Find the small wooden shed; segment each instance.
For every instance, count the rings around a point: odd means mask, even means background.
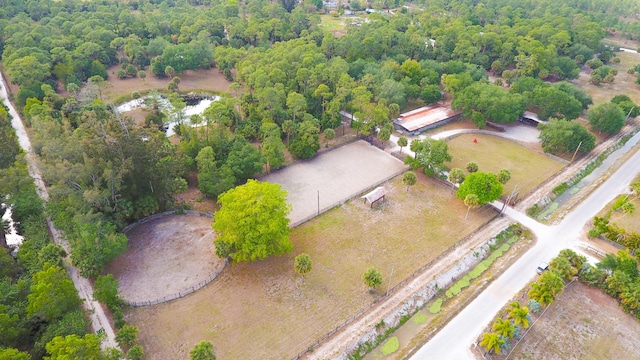
[[[387,192],[386,188],[382,186],[376,188],[372,191],[362,197],[363,198],[365,203],[369,202],[370,203],[370,207],[372,207],[374,203],[380,200],[384,201],[385,196]]]

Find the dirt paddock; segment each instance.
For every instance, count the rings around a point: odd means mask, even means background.
[[[185,214],[187,215],[168,215],[139,225],[127,233],[129,239],[128,250],[110,263],[107,271],[118,279],[120,295],[128,301],[151,301],[184,291],[199,283],[225,264],[214,253],[214,235],[211,225],[211,219],[202,216]]]
[[[364,141],[357,141],[320,155],[311,160],[300,162],[268,175],[259,180],[279,184],[288,192],[288,202],[293,206],[290,215],[291,224],[295,225],[318,214],[318,209],[322,212],[344,201],[401,173],[406,167],[403,162]]]

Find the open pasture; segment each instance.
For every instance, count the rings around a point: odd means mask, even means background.
[[[628,74],[627,70],[640,63],[640,54],[625,52],[619,52],[615,54],[621,59],[620,65],[612,62],[606,64],[619,71],[612,83],[603,83],[599,85],[594,85],[589,82],[591,71],[587,68],[581,71],[579,78],[571,81],[575,85],[587,92],[592,97],[594,105],[610,101],[615,95],[626,94],[636,103],[640,103],[640,85],[636,84],[637,74]]]
[[[104,91],[104,96],[107,102],[112,102],[125,96],[129,96],[135,91],[143,93],[153,90],[167,90],[168,83],[172,80],[169,78],[157,78],[152,75],[148,69],[146,71],[147,75],[144,80],[138,77],[122,79],[118,79],[115,73],[120,67],[118,64],[107,69],[109,76],[107,80],[111,86]],[[194,71],[189,69],[185,73],[176,75],[181,79],[179,86],[181,92],[197,91],[218,92],[228,92],[231,82],[225,79],[223,74],[216,68],[211,69]]]
[[[226,268],[214,282],[187,297],[165,304],[128,310],[127,320],[140,328],[140,339],[150,359],[169,358],[186,358],[189,350],[200,340],[212,341],[219,359],[287,359],[304,350],[307,346],[368,305],[388,287],[398,283],[460,239],[494,216],[495,212],[483,207],[472,210],[468,221],[463,220],[466,208],[462,202],[455,199],[449,187],[420,175],[418,182],[407,192],[399,176],[385,184],[389,192],[385,202],[372,209],[357,198],[294,229],[291,236],[294,247],[292,254],[247,264],[236,264]],[[376,294],[370,294],[360,278],[371,265],[382,271],[384,282]],[[313,270],[303,278],[294,272],[292,258],[303,252],[309,254],[313,262]]]
[[[511,173],[511,179],[505,186],[503,196],[508,196],[517,184],[520,195],[526,194],[538,185],[564,167],[563,163],[535,150],[529,148],[512,141],[496,136],[481,134],[463,134],[448,140],[449,152],[452,157],[452,161],[446,164],[451,168],[462,168],[466,173],[466,164],[472,161],[478,163],[479,171],[497,173],[502,169],[508,169]],[[476,139],[477,143],[472,140]]]

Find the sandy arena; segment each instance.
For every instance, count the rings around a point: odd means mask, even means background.
[[[127,252],[114,259],[106,270],[119,280],[120,295],[129,302],[151,301],[175,294],[188,289],[204,280],[225,263],[214,254],[214,235],[209,218],[196,215],[169,215],[152,220],[140,225],[128,232],[129,243]]]
[[[403,172],[406,168],[403,162],[364,141],[357,141],[318,156],[311,160],[299,162],[261,178],[262,181],[280,184],[288,193],[288,202],[293,206],[290,215],[291,225],[294,226],[317,215],[318,209],[322,212],[363,192]]]

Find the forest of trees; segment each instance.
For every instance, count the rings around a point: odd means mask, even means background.
[[[570,124],[591,105],[591,98],[566,81],[577,78],[581,66],[597,57],[603,67],[615,59],[601,41],[613,30],[630,39],[640,39],[640,26],[627,15],[640,13],[639,4],[632,0],[590,0],[522,2],[499,0],[486,4],[462,0],[417,1],[393,14],[374,13],[339,37],[321,29],[318,1],[293,2],[198,0],[59,1],[47,0],[0,0],[0,47],[3,69],[19,90],[12,97],[23,114],[51,196],[43,208],[72,243],[71,262],[87,277],[97,278],[111,259],[126,250],[126,237],[119,232],[127,223],[178,205],[175,197],[186,190],[188,173],[197,172],[201,193],[213,198],[259,174],[285,165],[285,148],[298,159],[312,158],[320,148],[319,134],[329,134],[341,124],[340,110],[349,110],[359,119],[352,125],[360,136],[372,136],[376,127],[385,128],[407,105],[434,104],[445,98],[481,128],[490,122],[515,122],[525,109],[537,112],[543,119],[554,118],[546,130],[549,151],[574,151],[560,147],[567,127],[551,124]],[[28,352],[33,360],[43,358],[54,336],[78,336],[89,346],[94,339],[84,337],[88,325],[68,289],[59,288],[60,306],[48,312],[38,308],[40,285],[60,275],[61,248],[51,244],[46,232],[42,202],[38,199],[5,112],[0,107],[0,196],[11,206],[21,234],[26,237],[16,259],[3,252],[0,285],[0,328],[3,334],[0,346]],[[154,112],[144,128],[117,114],[101,95],[113,71],[123,78],[139,76],[178,77],[185,71],[216,67],[232,83],[232,92],[213,104],[202,116],[188,119],[203,126],[179,128],[180,143],[172,144],[158,126],[164,115]],[[593,119],[603,132],[616,131],[620,113],[614,110],[613,125]],[[591,135],[585,127],[573,143],[584,142],[580,151],[589,151]],[[353,7],[383,8],[391,3],[378,1],[368,3],[353,1]],[[633,110],[633,101],[621,99],[614,104],[626,113]],[[490,83],[487,75],[498,76],[504,83]],[[173,94],[172,103],[179,104],[182,99]],[[442,167],[429,170],[441,175]]]

